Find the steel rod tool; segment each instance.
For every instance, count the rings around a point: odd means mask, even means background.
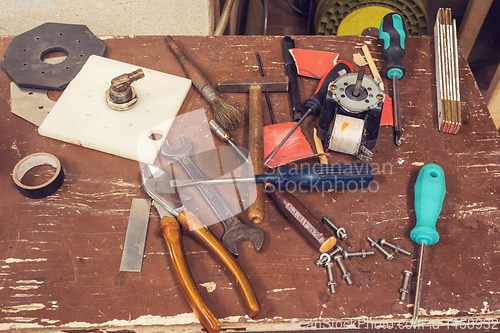
[[[369,186],[374,177],[372,167],[366,163],[346,163],[344,164],[315,164],[307,168],[299,170],[293,170],[283,166],[277,167],[275,173],[269,174],[255,175],[255,177],[235,178],[222,178],[206,180],[201,179],[191,180],[176,179],[171,181],[171,187],[178,187],[191,186],[205,184],[226,184],[236,182],[273,183],[278,190],[284,190],[288,188],[306,187],[315,190],[346,189],[363,188]]]
[[[420,304],[423,274],[423,270],[424,258],[426,246],[436,244],[439,240],[439,235],[436,229],[436,222],[439,217],[446,192],[445,177],[443,169],[439,165],[433,164],[427,164],[422,167],[417,178],[414,189],[415,201],[416,226],[411,231],[410,236],[413,241],[420,245],[420,249],[415,300],[412,321],[416,321],[418,317]]]

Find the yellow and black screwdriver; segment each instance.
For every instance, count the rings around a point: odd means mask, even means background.
[[[402,62],[402,60],[405,54],[405,45],[407,37],[407,32],[405,23],[401,15],[394,13],[388,13],[382,20],[379,32],[379,38],[383,44],[383,48],[382,53],[386,62],[385,75],[393,81],[393,105],[394,127],[394,140],[396,145],[400,146],[402,142],[401,137],[400,110],[399,99],[398,80],[402,78],[406,71],[406,69]]]

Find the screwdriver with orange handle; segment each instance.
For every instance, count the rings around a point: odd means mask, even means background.
[[[439,235],[436,229],[436,223],[441,212],[444,199],[446,192],[445,177],[443,169],[438,164],[426,164],[421,169],[417,178],[414,189],[415,201],[416,226],[411,230],[410,237],[415,243],[420,244],[420,250],[415,301],[412,321],[415,322],[418,317],[420,304],[423,274],[423,265],[426,246],[436,244],[439,240]]]

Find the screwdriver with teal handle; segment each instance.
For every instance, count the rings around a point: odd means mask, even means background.
[[[418,319],[422,285],[422,276],[423,264],[426,246],[436,244],[439,240],[439,235],[436,229],[436,223],[442,210],[442,206],[446,192],[445,177],[443,169],[438,164],[426,164],[421,169],[417,178],[414,189],[415,201],[416,226],[412,230],[409,237],[415,242],[420,245],[420,252],[415,300],[412,322],[414,322]]]
[[[405,23],[401,15],[394,13],[388,13],[382,20],[379,32],[379,38],[383,43],[383,48],[382,53],[386,62],[385,75],[393,81],[393,105],[394,127],[394,138],[396,146],[400,146],[402,142],[401,137],[400,110],[399,103],[399,97],[398,80],[402,78],[406,71],[406,69],[402,62],[402,60],[405,54],[405,45],[407,37],[407,32]]]

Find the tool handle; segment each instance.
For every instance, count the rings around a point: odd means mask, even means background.
[[[427,164],[422,167],[417,178],[414,189],[415,201],[416,224],[415,228],[411,231],[410,236],[412,240],[419,244],[432,245],[439,241],[439,235],[436,229],[436,223],[442,209],[442,206],[446,192],[445,177],[443,169],[438,164]]]
[[[311,214],[293,195],[285,191],[280,191],[272,184],[266,184],[266,191],[274,201],[279,209],[287,218],[300,232],[307,239],[311,245],[321,253],[327,252],[332,249],[336,242],[336,238],[332,236],[326,228],[320,223],[318,219]]]
[[[246,305],[249,311],[248,315],[253,318],[260,312],[260,305],[250,282],[248,278],[238,263],[221,242],[209,229],[204,226],[197,216],[189,212],[182,212],[177,218],[182,227],[183,231],[187,232],[193,239],[207,248],[207,250],[229,269],[235,279],[239,289],[240,294]]]
[[[370,165],[366,163],[337,163],[333,164],[315,164],[307,168],[299,170],[293,170],[283,166],[277,168],[277,172],[279,180],[275,185],[280,191],[293,187],[294,189],[305,188],[322,191],[336,189],[356,189],[368,187],[374,178],[373,171]]]
[[[327,137],[327,133],[331,123],[332,123],[335,111],[328,108],[321,108],[326,96],[329,84],[334,81],[341,75],[338,73],[344,70],[347,73],[351,73],[353,69],[349,63],[345,61],[340,61],[326,74],[320,83],[318,90],[322,90],[314,95],[309,99],[308,98],[309,103],[313,103],[313,98],[316,105],[315,107],[321,110],[317,128],[317,134],[319,138],[323,141],[325,141]],[[308,103],[306,100],[306,104]]]
[[[397,75],[398,80],[402,78],[406,71],[406,67],[403,65],[402,60],[405,54],[405,45],[407,37],[407,32],[405,23],[401,15],[394,13],[386,14],[382,20],[379,32],[379,38],[383,43],[383,48],[382,53],[386,62],[385,75],[392,80],[394,75]]]
[[[210,82],[203,72],[188,58],[173,39],[171,36],[166,36],[165,40],[167,44],[171,49],[174,53],[180,62],[189,78],[190,78],[193,84],[197,89],[204,97],[207,101],[211,102],[219,96],[214,87],[210,83]]]
[[[285,62],[285,66],[289,80],[289,89],[291,101],[293,121],[298,121],[302,117],[303,113],[302,106],[299,89],[297,68],[294,59],[288,50],[295,48],[294,40],[289,36],[285,36],[283,39],[283,51]]]
[[[249,90],[249,151],[255,175],[264,173],[264,166],[263,162],[264,158],[263,131],[263,118],[262,103],[261,88],[258,86],[251,86]],[[265,201],[264,184],[257,184],[257,198],[250,206],[247,211],[247,214],[250,220],[254,223],[260,223],[264,220],[265,210]]]
[[[179,224],[174,217],[166,216],[161,219],[161,231],[165,240],[177,280],[185,297],[193,311],[208,332],[220,332],[220,324],[202,297],[193,278],[186,259],[182,241],[182,237]]]

